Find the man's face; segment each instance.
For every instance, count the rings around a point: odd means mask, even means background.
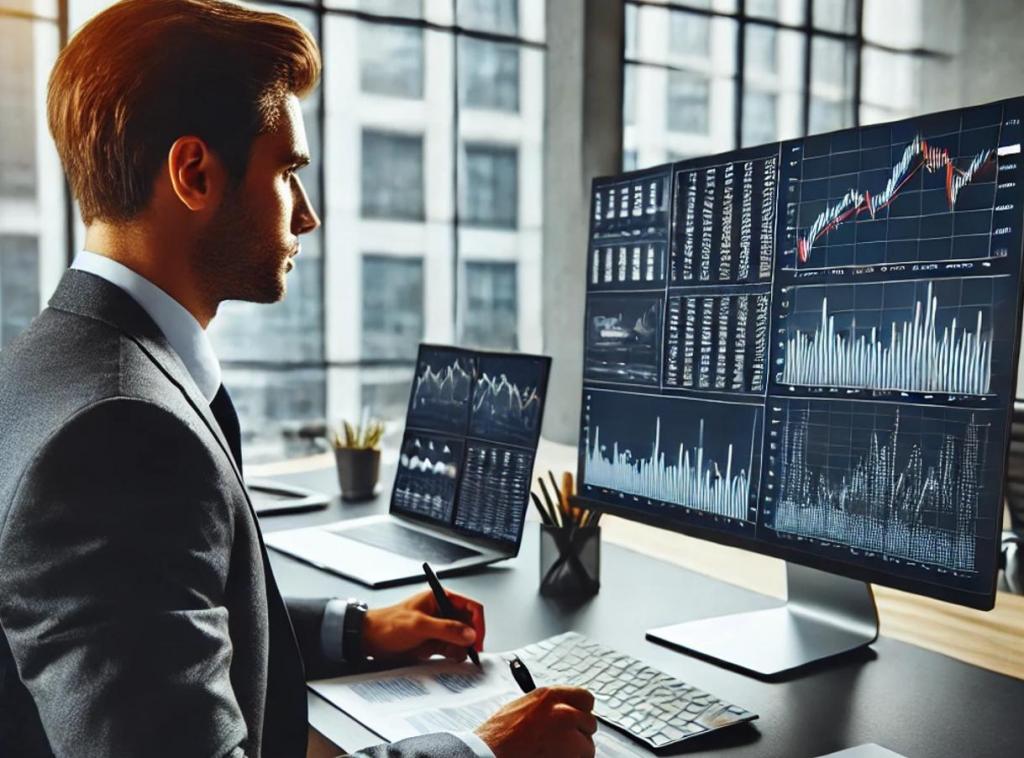
[[[300,250],[299,236],[315,229],[320,223],[297,174],[298,169],[309,162],[309,152],[299,100],[293,95],[288,95],[282,106],[280,118],[274,130],[257,136],[253,142],[246,174],[237,187],[227,189],[218,210],[200,239],[196,266],[215,301],[238,300],[262,303],[276,303],[285,296],[287,274],[295,265],[293,258]]]

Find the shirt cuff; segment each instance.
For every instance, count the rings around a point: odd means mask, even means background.
[[[452,735],[461,740],[467,745],[477,758],[495,758],[495,754],[481,738],[472,732],[457,732]]]
[[[322,654],[329,660],[336,663],[346,663],[343,648],[343,636],[344,622],[348,607],[348,600],[335,598],[328,601],[325,608],[320,630],[320,642]]]

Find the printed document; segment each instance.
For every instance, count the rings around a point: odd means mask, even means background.
[[[470,663],[431,662],[416,666],[313,682],[309,685],[313,690],[383,739],[394,741],[426,733],[472,731],[503,705],[523,695],[505,662],[514,654],[481,654],[482,670]],[[628,758],[653,755],[640,745],[600,723],[595,741],[599,758]]]

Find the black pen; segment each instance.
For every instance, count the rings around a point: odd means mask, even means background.
[[[510,669],[514,678],[524,693],[529,693],[535,689],[535,684],[529,671],[526,666],[518,656],[514,656],[509,662]]]
[[[437,602],[439,610],[442,616],[451,620],[462,621],[458,614],[455,610],[441,585],[436,575],[427,562],[424,562],[422,567],[428,582]],[[467,652],[471,660],[477,667],[482,668],[478,654],[473,646],[468,646]]]

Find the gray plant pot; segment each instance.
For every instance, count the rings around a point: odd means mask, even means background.
[[[372,499],[375,495],[375,489],[379,478],[380,458],[380,451],[375,449],[334,448],[342,499],[351,502]]]

